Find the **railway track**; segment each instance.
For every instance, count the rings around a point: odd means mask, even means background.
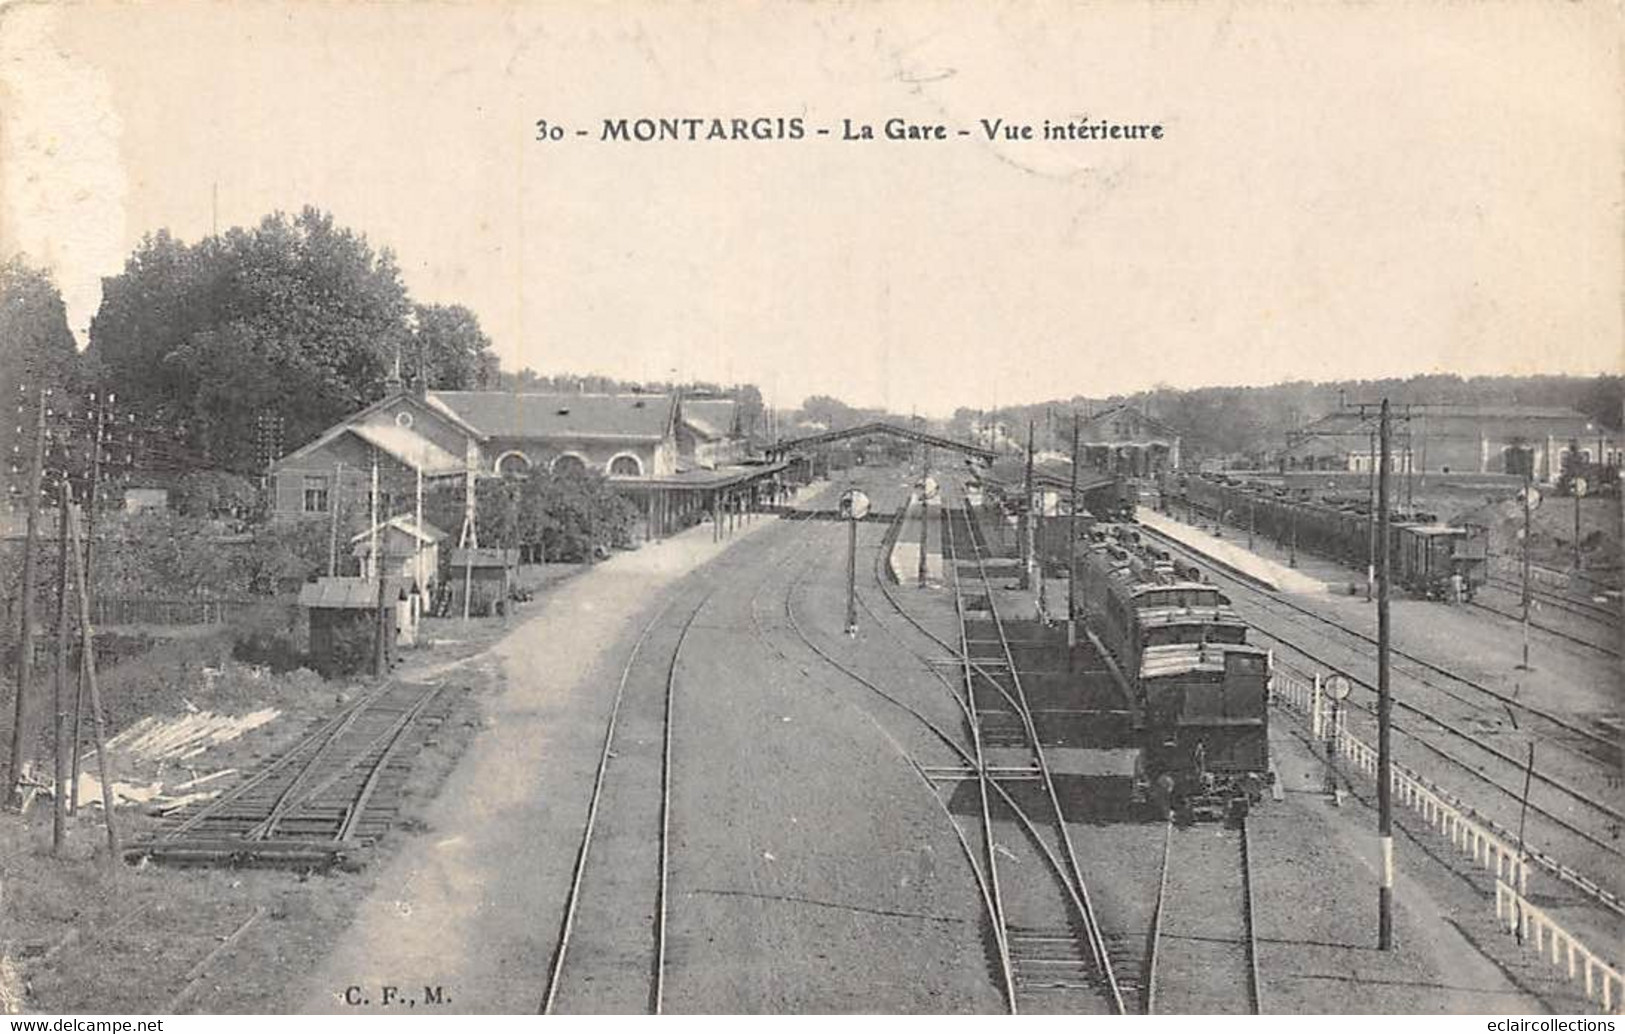
[[[716,590],[705,592],[675,627],[675,639],[662,651],[664,660],[639,668],[645,653],[650,652],[678,598],[674,595],[644,624],[623,663],[604,729],[596,770],[573,865],[561,922],[538,1012],[551,1015],[574,991],[591,996],[590,1007],[597,1012],[612,1003],[604,996],[614,991],[636,994],[623,986],[628,980],[643,984],[642,1005],[651,1015],[663,1012],[670,853],[673,713],[682,651],[690,632]],[[632,794],[622,793],[623,815],[644,829],[637,838],[618,837],[623,850],[610,857],[605,851],[594,852],[595,838],[611,780],[656,785],[655,809],[631,807]],[[595,971],[587,952],[571,953],[580,940],[617,938],[647,941],[648,970],[634,977],[618,966],[610,973]],[[639,888],[653,899],[637,897]],[[633,884],[630,892],[619,880]]]
[[[1254,919],[1254,903],[1247,827],[1244,818],[1231,827],[1199,826],[1180,828],[1170,821],[1166,828],[1161,879],[1151,932],[1143,1007],[1146,1014],[1262,1014],[1264,1007]]]
[[[1109,946],[1101,930],[1061,806],[1052,772],[1034,721],[998,604],[973,512],[967,499],[958,514],[950,513],[944,524],[943,552],[949,563],[958,619],[965,694],[978,741],[986,733],[989,722],[1009,728],[1011,713],[1020,725],[1024,744],[1051,812],[1057,847],[1065,860],[1076,905],[1074,923],[1063,934],[1041,923],[1036,928],[1042,936],[1025,935],[1011,946],[1019,986],[1032,992],[1104,994],[1116,1014],[1127,1011]],[[972,605],[986,612],[987,620],[975,624],[994,634],[974,668],[971,661],[978,656],[968,613]],[[979,594],[967,593],[962,578],[961,542],[968,547]],[[963,535],[953,529],[962,514]]]
[[[1470,707],[1496,715],[1511,711],[1527,721],[1544,725],[1543,737],[1557,748],[1581,754],[1587,762],[1612,771],[1621,766],[1621,745],[1615,735],[1594,729],[1455,672],[1415,654],[1396,648],[1389,652],[1397,661],[1394,671],[1412,679],[1431,690]],[[1276,593],[1261,588],[1248,579],[1228,571],[1182,543],[1142,524],[1141,533],[1192,559],[1249,592],[1256,599],[1267,602],[1266,608],[1322,635],[1333,633],[1350,641],[1359,652],[1378,646],[1376,637],[1351,628]],[[1422,716],[1417,709],[1400,700],[1397,706]],[[1471,699],[1450,687],[1457,686],[1477,699]],[[1439,677],[1449,681],[1450,686],[1438,682]]]
[[[1583,623],[1587,635],[1575,629],[1563,629],[1531,617],[1530,626],[1546,634],[1616,659],[1622,655],[1614,643],[1619,642],[1620,628],[1618,616],[1601,607],[1580,605],[1578,601],[1531,586],[1531,594],[1536,609],[1550,608],[1565,612]],[[1507,585],[1496,579],[1492,579],[1471,603],[1474,607],[1514,623],[1521,623],[1521,587],[1515,584]],[[1483,599],[1486,593],[1503,593],[1510,601],[1503,600],[1512,610]]]
[[[265,865],[298,868],[320,868],[338,864],[357,849],[380,840],[393,822],[400,808],[400,791],[412,763],[404,748],[445,718],[451,703],[443,683],[427,685],[392,680],[370,690],[214,800],[179,811],[153,838],[126,847],[125,859],[185,864]]]
[[[1511,828],[1524,797],[1525,759],[1513,755],[1466,728],[1471,720],[1450,718],[1412,701],[1416,694],[1395,694],[1394,709],[1412,720],[1392,722],[1394,732],[1446,764],[1452,770],[1493,791],[1507,821],[1497,823],[1491,815],[1478,812],[1492,827]],[[1625,854],[1618,833],[1625,815],[1602,797],[1537,768],[1533,773],[1528,812],[1547,827],[1547,837],[1596,854],[1613,867]],[[1618,770],[1618,744],[1573,722],[1451,673],[1437,665],[1400,650],[1392,654],[1427,672],[1442,673],[1496,701],[1504,709],[1534,720],[1535,724],[1524,732],[1585,761],[1592,778],[1603,784]],[[1327,638],[1322,629],[1330,629],[1362,644],[1353,651],[1367,663],[1375,640],[1209,563],[1204,563],[1214,577],[1246,594],[1256,607],[1322,638],[1332,649],[1351,650]],[[1258,629],[1261,635],[1315,666],[1345,673],[1370,699],[1350,702],[1349,709],[1367,723],[1375,721],[1375,684],[1352,673],[1349,658],[1328,656],[1326,649],[1306,646],[1300,638],[1287,639],[1277,630]],[[1617,896],[1559,860],[1549,851],[1531,851],[1531,858],[1551,874],[1612,911],[1618,911]],[[1175,551],[1201,563],[1205,558],[1181,543],[1143,526],[1139,529]],[[1444,689],[1398,664],[1393,671],[1437,692]],[[1553,728],[1572,735],[1589,749],[1577,749],[1552,734]],[[1475,753],[1471,759],[1445,747],[1445,743],[1458,744]],[[1543,733],[1538,723],[1548,723]]]
[[[968,698],[928,663],[964,722],[959,735],[841,659],[809,633],[796,615],[796,590],[827,555],[816,555],[787,587],[784,599],[786,624],[818,659],[847,676],[951,752],[955,765],[931,765],[872,711],[868,716],[891,745],[929,787],[955,830],[975,874],[989,920],[988,945],[990,959],[1010,1012],[1122,1012],[1121,991],[1095,960],[1088,903],[1072,880],[1060,833],[1033,819],[1005,783],[1028,782],[1041,778],[1035,766],[994,765],[976,751],[977,735]],[[949,804],[960,786],[972,780],[978,785],[977,827],[968,836]],[[1007,879],[1009,872],[1021,873],[1020,894],[1013,897]],[[1048,873],[1048,881],[1034,886],[1034,870]]]

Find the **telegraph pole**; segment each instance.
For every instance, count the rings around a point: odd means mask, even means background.
[[[336,466],[334,479],[329,495],[328,504],[331,512],[328,569],[328,577],[336,577],[338,572],[337,567],[338,537],[340,525],[340,517],[339,510],[342,502],[343,494],[344,464],[341,460]]]
[[[24,749],[29,745],[26,730],[29,717],[29,695],[33,676],[34,604],[35,584],[37,574],[34,555],[40,515],[43,470],[47,390],[41,384],[37,389],[37,410],[28,489],[28,500],[20,604],[20,637],[14,710],[6,782],[0,797],[0,805],[9,804],[22,774]]]
[[[1532,475],[1533,461],[1531,453],[1525,472],[1524,487],[1522,493],[1523,522],[1521,560],[1522,587],[1521,596],[1521,616],[1522,658],[1518,670],[1529,671],[1530,667],[1529,631],[1531,612],[1531,553],[1530,548],[1532,500]]]
[[[1023,507],[1018,532],[1020,540],[1019,547],[1022,561],[1020,583],[1022,589],[1029,589],[1032,583],[1033,553],[1033,534],[1034,530],[1033,509],[1034,422],[1029,420],[1025,463]]]
[[[1379,844],[1382,869],[1379,890],[1379,950],[1393,950],[1393,892],[1394,876],[1392,822],[1392,779],[1390,655],[1391,639],[1389,597],[1390,593],[1389,508],[1390,409],[1388,400],[1384,399],[1381,406],[1379,433],[1381,438],[1378,477],[1378,522],[1381,547],[1377,555],[1378,665],[1378,769]]]
[[[117,421],[110,407],[118,400],[115,394],[100,389],[93,397],[96,404],[91,436],[90,474],[85,510],[85,522],[83,550],[83,565],[87,588],[93,584],[96,524],[103,459],[103,446],[109,437],[105,432],[107,423]],[[82,717],[87,695],[87,667],[82,663],[79,668],[71,731],[72,751],[68,800],[69,815],[77,814],[78,806],[82,740]],[[129,465],[133,463],[133,452],[125,452],[124,464]],[[133,446],[133,432],[126,442],[127,446]]]
[[[1076,620],[1077,536],[1079,501],[1078,491],[1079,467],[1079,442],[1080,416],[1074,411],[1072,432],[1068,530],[1068,608],[1067,639],[1069,650],[1069,668],[1072,661],[1071,649],[1076,646],[1077,638]]]
[[[54,720],[52,845],[53,855],[61,856],[66,836],[68,769],[71,748],[68,742],[68,701],[67,684],[69,608],[69,483],[64,466],[58,492],[59,518],[58,524],[57,577],[56,653],[53,686]]]
[[[1366,597],[1368,601],[1372,600],[1375,577],[1377,542],[1378,503],[1377,496],[1377,447],[1375,431],[1369,434],[1370,444],[1369,452],[1370,468],[1370,477],[1368,481],[1368,506],[1369,510],[1368,531],[1368,557],[1366,591]],[[1386,513],[1386,501],[1382,505]]]

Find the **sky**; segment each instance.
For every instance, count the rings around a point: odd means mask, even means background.
[[[1601,373],[1624,369],[1625,208],[1618,8],[1608,3],[1399,4],[717,3],[90,3],[6,7],[0,15],[0,248],[52,269],[81,342],[109,277],[145,234],[164,228],[186,240],[312,203],[396,254],[415,299],[470,306],[508,369],[757,382],[781,406],[817,393],[919,413],[1151,388],[1452,373]],[[804,140],[600,142],[604,118],[804,118]],[[1158,141],[985,140],[979,119],[1034,125],[1082,119],[1163,125]],[[948,127],[947,141],[841,141],[843,118],[880,128],[887,118]],[[536,120],[567,128],[564,140],[534,140]]]

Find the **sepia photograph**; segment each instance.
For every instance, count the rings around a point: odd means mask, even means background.
[[[1625,1007],[1625,17],[1618,1],[1052,0],[581,0],[8,0],[0,4],[0,999],[10,1031],[198,1031],[213,1017],[362,1025],[541,1015],[888,1016],[1153,1017],[1380,1016],[1404,1029],[1608,1032]]]

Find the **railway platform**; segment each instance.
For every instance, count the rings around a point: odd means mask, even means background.
[[[1136,518],[1139,523],[1178,540],[1219,563],[1276,591],[1305,595],[1322,594],[1333,590],[1346,581],[1334,578],[1334,566],[1317,561],[1306,563],[1300,557],[1300,567],[1294,568],[1285,562],[1249,549],[1242,543],[1220,537],[1142,506],[1136,509]]]

